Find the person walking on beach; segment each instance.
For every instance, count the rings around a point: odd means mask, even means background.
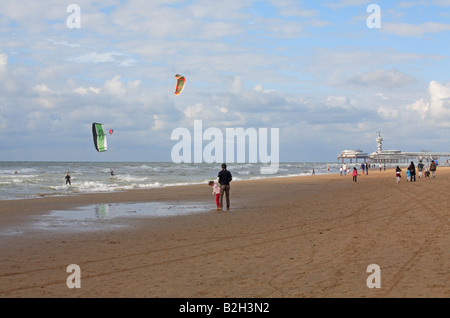
[[[353,177],[353,181],[356,182],[357,182],[357,175],[358,175],[356,167],[354,167],[352,175]]]
[[[431,174],[431,178],[435,178],[436,166],[436,164],[434,160],[432,160],[430,164],[430,165],[429,169]]]
[[[219,200],[220,190],[219,186],[213,181],[209,181],[209,185],[213,187],[213,190],[212,195],[216,195],[216,200],[217,210],[221,209],[220,208]]]
[[[66,186],[67,184],[71,185],[71,177],[67,172],[65,178],[66,182]]]
[[[218,174],[218,181],[220,185],[219,211],[223,209],[223,197],[225,193],[226,199],[226,205],[228,211],[230,207],[230,200],[229,196],[230,188],[230,183],[232,180],[232,176],[230,172],[226,169],[226,165],[224,162],[221,167],[222,167],[222,169]]]
[[[345,164],[344,163],[343,168],[344,176],[346,176],[347,170],[347,165]]]
[[[415,166],[413,161],[412,160],[410,165],[409,165],[408,169],[410,172],[411,178],[411,182],[416,182],[416,175]]]
[[[422,176],[422,172],[424,167],[424,165],[422,161],[421,159],[418,164],[419,178],[423,177]]]
[[[398,165],[396,168],[396,179],[397,183],[400,183],[401,177],[401,171],[402,171],[399,167]]]
[[[424,173],[425,179],[430,178],[430,173],[429,168],[430,167],[426,166],[424,168]]]

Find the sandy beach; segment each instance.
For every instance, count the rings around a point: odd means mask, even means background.
[[[121,192],[22,200],[0,201],[0,296],[4,298],[41,297],[68,297],[229,298],[269,298],[390,297],[450,297],[450,228],[449,223],[450,199],[448,187],[450,183],[450,168],[439,166],[435,179],[419,179],[414,183],[407,183],[404,169],[401,183],[396,184],[394,168],[386,171],[371,170],[368,175],[360,175],[356,184],[350,175],[344,176],[337,174],[231,182],[231,210],[217,212],[209,185],[183,186]],[[38,224],[54,210],[66,210],[70,214],[78,207],[94,205],[153,201],[168,202],[174,205],[192,202],[210,205],[211,209],[197,213],[170,217],[151,217],[142,215],[90,220],[91,224],[73,221],[60,229],[55,225],[49,229]],[[67,288],[67,268],[69,264],[77,264],[81,270],[81,288]],[[367,268],[372,263],[380,266],[381,288],[367,288]]]

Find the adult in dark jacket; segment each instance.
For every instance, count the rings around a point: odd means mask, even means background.
[[[227,211],[230,207],[230,200],[229,196],[230,188],[230,182],[232,181],[232,177],[231,172],[230,172],[226,169],[226,165],[225,163],[221,165],[222,169],[218,174],[218,181],[220,185],[219,205],[219,209],[222,210],[223,208],[223,197],[225,193],[226,199],[226,203]]]
[[[411,161],[411,163],[408,168],[408,169],[410,172],[411,178],[411,182],[416,181],[416,175],[415,166],[413,161]]]

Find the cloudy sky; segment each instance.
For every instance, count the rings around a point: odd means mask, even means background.
[[[377,130],[382,132],[385,150],[396,149],[407,151],[450,151],[450,0],[392,1],[336,0],[312,1],[274,0],[259,1],[247,0],[208,1],[204,0],[122,0],[94,1],[28,0],[12,1],[2,0],[0,9],[0,160],[113,161],[171,161],[171,150],[177,142],[170,139],[172,131],[180,126],[193,131],[194,120],[202,120],[203,128],[216,127],[225,132],[226,128],[279,128],[280,161],[336,161],[337,154],[344,149],[360,149],[370,153],[376,150]],[[94,149],[91,127],[92,122],[102,122],[106,129],[114,129],[113,135],[108,137],[108,151],[100,154]],[[186,76],[186,87],[180,95],[174,95],[176,73]],[[79,21],[74,10],[66,10],[72,2],[80,8]],[[380,12],[378,21],[376,11],[368,10],[370,4],[377,4]]]

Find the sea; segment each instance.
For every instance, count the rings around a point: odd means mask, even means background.
[[[54,162],[32,161],[0,161],[0,200],[6,200],[40,198],[50,196],[65,196],[78,194],[122,191],[132,189],[147,189],[174,186],[182,186],[198,184],[206,184],[211,180],[217,181],[217,175],[221,168],[219,163],[188,163],[156,162]],[[339,173],[339,164],[335,162],[300,162],[298,163],[279,163],[278,173],[272,174],[261,174],[261,168],[265,164],[257,163],[233,163],[227,164],[227,169],[233,174],[233,181],[311,175],[314,168],[314,174]],[[65,177],[67,172],[71,177],[71,185],[66,184]]]

